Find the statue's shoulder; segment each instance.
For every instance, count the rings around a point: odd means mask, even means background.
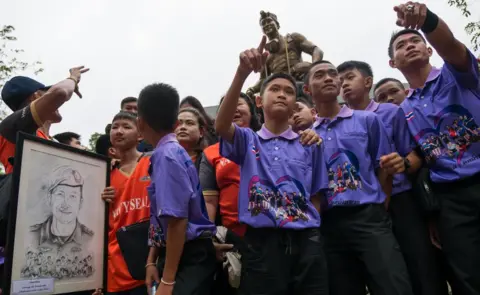
[[[296,43],[300,43],[306,40],[306,37],[303,35],[299,33],[295,32],[291,33],[288,33],[286,37],[288,41],[292,41]]]

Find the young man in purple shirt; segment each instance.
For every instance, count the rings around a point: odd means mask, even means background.
[[[392,174],[396,173],[397,169],[392,161],[385,161],[394,150],[386,131],[379,117],[371,112],[355,111],[345,106],[340,106],[337,100],[341,83],[337,69],[329,61],[320,61],[312,64],[305,78],[304,91],[312,97],[317,111],[317,119],[313,126],[324,141],[324,159],[327,163],[330,190],[325,200],[327,207],[323,216],[322,232],[325,237],[325,249],[328,262],[331,295],[340,295],[365,294],[366,283],[373,294],[413,294],[404,260],[396,240],[392,232],[388,214],[385,209],[387,196],[391,195],[392,185]],[[382,159],[386,162],[381,167],[380,163]]]
[[[370,65],[361,61],[347,61],[337,67],[342,84],[341,95],[351,109],[368,111],[376,113],[384,125],[389,139],[393,143],[394,149],[397,153],[392,153],[392,159],[399,168],[400,173],[394,175],[392,194],[388,208],[392,221],[394,234],[402,250],[409,272],[413,290],[415,295],[430,294],[448,294],[446,283],[442,281],[434,249],[431,243],[429,235],[427,217],[421,209],[412,190],[412,185],[406,174],[415,174],[423,162],[414,149],[416,145],[410,135],[403,110],[396,105],[389,103],[379,104],[370,98],[370,92],[373,82],[373,73]]]
[[[240,165],[239,221],[248,225],[244,239],[247,246],[242,249],[242,274],[240,288],[241,294],[289,295],[328,294],[328,285],[326,263],[323,253],[319,229],[320,223],[320,200],[324,191],[328,188],[326,169],[322,154],[322,147],[318,144],[308,147],[301,145],[298,133],[293,132],[288,122],[294,107],[296,95],[296,82],[291,76],[284,74],[273,74],[264,81],[260,91],[261,97],[256,98],[257,106],[263,108],[265,123],[257,133],[248,128],[237,127],[233,122],[241,89],[246,79],[252,71],[259,72],[263,67],[267,54],[263,52],[266,40],[264,36],[258,49],[248,50],[240,54],[240,63],[232,83],[219,109],[216,121],[216,130],[220,137],[220,154]]]
[[[438,229],[442,248],[455,274],[457,283],[452,285],[453,294],[480,294],[480,124],[480,88],[478,63],[475,56],[459,41],[453,35],[446,23],[422,4],[408,2],[394,8],[397,15],[397,25],[407,28],[394,34],[390,41],[388,50],[391,66],[400,70],[410,85],[410,91],[402,105],[410,132],[421,149],[429,167],[433,190],[441,202],[438,224]],[[426,41],[430,43],[445,62],[442,68],[434,68],[428,60],[432,54],[432,49],[428,47]],[[416,30],[421,28],[422,34]]]
[[[179,105],[179,96],[176,89],[166,84],[159,83],[147,86],[140,93],[138,101],[138,123],[142,134],[146,140],[156,146],[151,157],[151,184],[148,189],[151,203],[151,226],[149,234],[150,253],[146,264],[147,270],[146,284],[150,290],[155,280],[159,284],[156,294],[161,295],[182,294],[209,295],[214,273],[216,269],[215,250],[212,241],[215,231],[215,225],[209,220],[196,169],[190,157],[184,149],[178,142],[174,133]],[[157,258],[164,255],[161,260],[157,265]],[[148,266],[156,264],[157,268]]]

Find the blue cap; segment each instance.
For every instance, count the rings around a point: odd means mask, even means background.
[[[21,76],[17,76],[8,81],[7,81],[3,87],[1,94],[2,99],[9,108],[13,111],[17,111],[27,99],[34,93],[39,90],[46,90],[50,87],[47,87],[43,84],[33,79],[27,77]]]

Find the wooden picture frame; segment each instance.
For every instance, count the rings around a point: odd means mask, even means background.
[[[101,198],[101,192],[109,185],[110,165],[109,159],[103,156],[66,145],[43,139],[24,133],[19,133],[17,138],[10,207],[5,257],[3,294],[92,294],[97,287],[105,290],[107,278],[108,226],[108,208]]]

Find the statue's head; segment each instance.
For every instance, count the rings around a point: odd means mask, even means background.
[[[259,22],[261,27],[264,34],[269,35],[278,32],[278,31],[280,27],[279,23],[275,14],[269,12],[261,11],[260,14],[260,18]]]

